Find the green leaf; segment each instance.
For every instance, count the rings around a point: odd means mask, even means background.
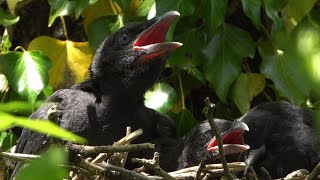
[[[184,136],[185,134],[189,132],[194,125],[197,124],[197,121],[189,110],[185,108],[183,108],[174,118],[177,129],[177,136],[180,137]]]
[[[88,28],[88,40],[91,48],[94,53],[96,50],[107,36],[109,36],[111,33],[116,31],[124,25],[123,22],[122,16],[120,15],[117,15],[113,16],[104,16],[97,19],[90,24]]]
[[[0,52],[5,53],[9,52],[12,45],[11,40],[10,42],[9,34],[8,36],[7,31],[5,31],[3,36],[2,39]],[[1,67],[0,69],[1,71]]]
[[[207,46],[203,51],[207,58],[207,62],[205,62],[203,69],[205,77],[211,84],[214,88],[218,96],[221,100],[225,102],[231,85],[233,83],[240,73],[242,68],[242,59],[245,57],[253,57],[255,52],[255,46],[253,41],[249,33],[232,25],[225,24],[224,28],[220,29],[211,40]]]
[[[241,0],[244,13],[251,19],[253,23],[256,27],[258,29],[260,29],[261,24],[260,15],[260,11],[262,3],[261,0]]]
[[[11,14],[15,14],[15,8],[18,3],[24,1],[22,0],[6,0],[8,7],[9,10]]]
[[[320,78],[319,67],[320,63],[319,59],[320,55],[320,39],[319,26],[314,23],[314,18],[311,22],[310,19],[306,18],[291,32],[288,34],[280,32],[275,36],[273,41],[263,44],[259,47],[259,51],[262,57],[262,63],[260,69],[261,71],[267,78],[272,80],[279,95],[288,98],[290,102],[300,105],[306,102],[307,99],[310,99],[312,90],[318,93]]]
[[[40,106],[42,102],[36,101],[36,102],[32,104],[24,101],[9,101],[11,102],[4,103],[0,103],[0,111],[6,112],[6,113],[22,115],[29,116],[33,113],[35,109],[36,109]]]
[[[124,11],[125,14],[129,12],[130,7],[131,3],[131,1],[127,0],[115,0],[115,1],[120,7],[123,13]]]
[[[252,73],[241,73],[235,82],[232,91],[232,95],[231,95],[233,100],[242,114],[245,114],[250,108],[250,103],[254,97],[258,95],[259,93],[263,91],[266,82],[264,77],[260,74]]]
[[[2,74],[0,74],[0,94],[4,93],[4,91],[6,91],[8,87],[8,82],[6,77]]]
[[[155,1],[156,0],[143,0],[138,8],[135,12],[135,15],[138,16],[147,16],[149,12],[150,11],[152,6],[154,5]]]
[[[217,1],[211,0],[207,0],[206,3],[206,5],[204,11],[204,21],[208,29],[208,31],[211,38],[214,33],[215,33],[220,25],[224,22],[225,14],[227,6],[228,1],[226,0],[221,0]]]
[[[195,67],[190,67],[189,66],[188,71],[191,75],[199,80],[202,84],[206,84],[206,80],[204,76],[200,70]]]
[[[48,85],[48,79],[49,79],[48,75],[51,65],[50,59],[40,51],[25,51],[23,52],[10,52],[6,54],[0,62],[3,67],[3,71],[7,78],[9,83],[16,92],[22,96],[26,98],[31,102],[35,102],[37,96],[42,90],[42,89]]]
[[[0,8],[0,25],[5,26],[9,26],[18,22],[19,20],[19,16],[17,16],[10,14],[6,12],[5,11],[1,6]]]
[[[148,91],[145,95],[145,106],[156,110],[160,112],[165,113],[172,109],[177,100],[177,94],[174,88],[172,88],[169,84],[165,83],[156,83],[158,84],[154,85],[153,89]]]
[[[156,9],[157,15],[161,15],[169,11],[174,10],[179,11],[182,17],[183,16],[190,16],[194,13],[196,5],[199,2],[195,0],[176,0],[172,1],[162,0],[157,0],[156,3]]]
[[[74,11],[76,3],[74,1],[62,0],[48,0],[49,5],[51,6],[50,11],[49,17],[48,26],[51,27],[57,17],[62,16],[64,16],[71,15]]]
[[[41,157],[32,161],[24,168],[23,167],[15,179],[20,180],[25,180],[36,179],[41,180],[39,179],[54,180],[63,179],[67,176],[67,172],[66,168],[61,166],[67,162],[67,154],[62,147],[53,147],[48,150],[48,151],[41,155]]]
[[[85,8],[89,7],[88,6],[93,4],[97,2],[99,0],[74,0],[75,6],[74,8],[75,14],[76,19],[78,19]]]
[[[0,135],[0,143],[1,151],[8,151],[16,144],[17,138],[11,131],[7,131],[9,132],[2,132]]]
[[[286,6],[283,8],[282,13],[287,29],[291,30],[292,29],[311,11],[317,1],[318,0],[306,0],[302,1],[298,0],[289,0]]]
[[[51,121],[41,120],[34,120],[21,117],[13,116],[9,114],[0,111],[0,120],[1,118],[0,125],[0,131],[2,131],[13,126],[19,126],[25,128],[31,129],[38,132],[51,135],[51,136],[63,139],[71,140],[80,143],[85,143],[86,141],[85,139],[81,137],[71,133],[66,130],[61,128],[52,122]]]
[[[280,17],[279,16],[278,12],[283,6],[287,1],[288,0],[263,0],[264,4],[264,6],[267,16],[271,18],[274,22],[274,28],[275,30],[279,30],[282,26],[282,21]]]

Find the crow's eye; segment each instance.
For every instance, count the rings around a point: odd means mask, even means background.
[[[124,33],[125,34],[121,34],[119,38],[119,44],[122,45],[126,45],[130,42],[131,38],[128,34]]]

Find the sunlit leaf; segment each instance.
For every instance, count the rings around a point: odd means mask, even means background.
[[[23,52],[10,52],[5,55],[0,62],[3,67],[3,71],[7,78],[9,83],[17,93],[26,98],[31,102],[35,101],[37,96],[42,90],[43,88],[47,86],[49,77],[47,76],[51,66],[50,59],[40,51],[25,51]]]
[[[29,119],[21,117],[13,116],[9,114],[2,112],[0,112],[0,120],[1,118],[0,125],[0,131],[2,131],[13,126],[19,126],[25,128],[31,129],[38,132],[51,135],[51,136],[63,139],[66,139],[74,141],[80,143],[84,143],[86,140],[83,138],[65,130],[61,128],[52,122],[50,121]]]
[[[18,180],[25,180],[36,179],[41,180],[39,179],[54,180],[63,179],[68,176],[67,175],[67,169],[61,165],[65,164],[67,161],[67,152],[61,147],[51,147],[48,151],[41,155],[41,157],[30,162],[26,167],[22,168],[16,178]]]
[[[203,51],[206,56],[208,61],[205,63],[203,68],[205,77],[211,84],[214,88],[219,98],[225,102],[231,85],[233,83],[240,73],[242,68],[242,59],[245,57],[253,57],[255,50],[255,46],[253,41],[248,32],[247,32],[232,25],[225,24],[224,28],[220,29],[211,40],[207,46]]]
[[[254,73],[241,73],[238,77],[234,84],[231,95],[233,100],[242,114],[246,113],[250,108],[250,103],[254,97],[258,95],[264,89],[266,81],[263,75]]]
[[[76,83],[84,81],[88,76],[88,69],[90,64],[92,60],[92,54],[88,42],[73,42],[68,40],[64,41],[45,36],[41,36],[33,40],[29,45],[28,50],[39,50],[43,52],[49,56],[52,62],[52,67],[50,71],[50,75],[49,84],[55,89],[66,87],[70,87]]]
[[[82,16],[84,16],[84,25],[86,32],[87,32],[89,25],[95,20],[103,16],[123,14],[120,7],[112,0],[99,0],[94,4],[87,8],[83,11]]]
[[[256,28],[260,29],[261,24],[260,15],[260,11],[262,3],[261,0],[241,0],[244,13],[251,19],[253,23],[256,27]]]
[[[320,47],[320,35],[318,27],[314,27],[307,19],[304,22],[300,23],[295,31],[289,34],[284,33],[280,33],[275,37],[273,41],[263,44],[258,48],[263,60],[260,68],[262,73],[269,79],[273,81],[279,95],[288,98],[290,102],[300,105],[304,103],[310,96],[311,89],[318,84],[315,79],[319,80],[320,76],[317,64],[319,65],[320,53],[319,55]]]
[[[51,27],[56,18],[60,16],[64,16],[71,15],[74,11],[76,3],[72,1],[64,0],[48,0],[49,5],[51,6],[50,11],[49,19],[48,24],[49,27]]]
[[[145,105],[150,108],[154,109],[160,112],[165,113],[169,111],[173,106],[177,100],[177,95],[175,91],[169,84],[163,83],[156,83],[158,84],[154,85],[153,89],[148,91],[145,95]]]
[[[184,136],[185,134],[189,132],[194,125],[198,122],[194,117],[190,111],[187,109],[185,108],[181,110],[174,118],[177,129],[177,136],[180,137]]]
[[[220,25],[224,22],[225,14],[227,6],[228,1],[226,0],[212,1],[214,0],[206,0],[206,5],[204,11],[204,20],[206,25],[208,29],[209,35],[212,36],[217,30]]]
[[[15,8],[18,3],[24,1],[22,0],[6,0],[8,7],[9,10],[11,14],[15,14]]]
[[[88,30],[87,29],[88,38],[92,51],[94,51],[98,48],[105,38],[111,34],[111,33],[116,31],[124,25],[123,22],[122,16],[120,15],[117,15],[113,16],[104,16],[97,19],[90,24]]]
[[[16,23],[19,21],[19,16],[17,16],[10,14],[6,12],[5,11],[1,6],[0,8],[0,25],[4,26],[8,26]]]
[[[282,13],[287,29],[291,30],[293,28],[309,13],[314,6],[317,1],[318,0],[306,0],[302,1],[298,0],[289,0],[286,6],[283,8]]]

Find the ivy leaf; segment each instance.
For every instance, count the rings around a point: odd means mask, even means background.
[[[18,3],[24,1],[22,0],[6,0],[8,7],[9,10],[11,14],[15,14],[15,8]]]
[[[99,18],[94,21],[89,25],[87,34],[88,36],[88,40],[90,44],[90,46],[93,52],[97,51],[96,50],[107,36],[108,36],[113,32],[117,31],[119,29],[124,26],[123,19],[121,15],[115,15],[113,16],[104,16]]]
[[[196,124],[197,124],[197,121],[189,110],[185,108],[183,108],[174,118],[177,129],[177,137],[181,137],[183,136],[190,131],[192,127]]]
[[[192,0],[177,0],[173,1],[161,0],[157,0],[156,3],[156,9],[157,15],[161,15],[169,11],[174,10],[179,11],[182,17],[183,16],[189,16],[193,15],[194,11],[195,11],[196,3],[198,3],[198,1]]]
[[[253,23],[256,27],[258,29],[260,29],[261,24],[260,15],[260,11],[262,3],[261,0],[241,0],[244,13],[251,19]]]
[[[30,129],[41,133],[48,134],[54,137],[70,140],[79,143],[85,143],[86,141],[85,139],[57,126],[57,125],[50,121],[44,120],[40,120],[28,119],[23,117],[13,116],[9,114],[0,111],[0,120],[1,118],[0,125],[0,131],[2,131],[9,128],[13,126],[19,126],[21,127]]]
[[[123,13],[119,5],[112,0],[99,0],[94,4],[87,8],[83,11],[82,15],[84,18],[84,22],[83,22],[86,32],[88,32],[88,29],[91,23],[97,19],[103,16],[116,15],[122,15]]]
[[[145,0],[141,2],[140,6],[136,9],[135,14],[137,16],[147,16],[150,11],[152,6],[154,5],[155,1],[156,0]]]
[[[280,47],[276,50],[269,48],[273,46],[269,43],[265,43],[267,44],[263,44],[259,47],[259,51],[261,55],[263,60],[260,69],[262,74],[263,74],[274,82],[276,88],[280,95],[286,97],[293,103],[300,105],[304,103],[310,92],[311,86],[310,78],[306,75],[308,71],[306,62],[302,58],[301,60],[299,56],[293,49],[285,47]],[[290,43],[289,39],[286,43]],[[301,84],[303,81],[303,85]]]
[[[318,0],[306,0],[302,1],[298,0],[290,0],[284,8],[283,7],[282,14],[284,18],[284,21],[286,25],[286,28],[290,30],[294,28],[312,9],[317,1]]]
[[[6,12],[5,11],[1,6],[0,8],[0,25],[5,26],[9,26],[18,22],[19,20],[19,16],[17,16],[10,14]]]
[[[0,133],[0,143],[1,151],[8,151],[16,144],[17,138],[11,131],[6,132],[6,131]]]
[[[211,84],[214,88],[218,96],[221,100],[225,102],[231,85],[241,72],[242,66],[242,58],[247,57],[253,57],[255,52],[255,46],[253,41],[248,32],[247,32],[232,25],[225,24],[224,27],[219,30],[211,40],[207,46],[203,51],[207,58],[207,60],[203,67],[203,72],[206,78]]]
[[[279,16],[278,12],[284,5],[287,1],[288,0],[263,0],[264,4],[264,6],[267,16],[271,18],[274,22],[275,27],[274,28],[275,30],[279,30],[282,26],[282,20]]]
[[[62,179],[66,177],[68,172],[65,167],[61,166],[67,162],[67,152],[61,147],[51,147],[48,151],[41,155],[41,157],[30,162],[26,167],[22,168],[18,175],[16,179],[19,180],[40,179],[53,180]]]
[[[64,41],[45,36],[40,37],[36,38],[29,44],[28,50],[39,50],[48,55],[52,62],[52,67],[50,71],[50,75],[49,84],[55,89],[70,87],[75,84],[83,81],[87,78],[89,74],[88,69],[90,64],[92,60],[92,53],[89,46],[88,42],[73,42],[68,40]]]
[[[88,6],[93,4],[97,2],[99,0],[75,0],[74,3],[75,1],[75,5],[74,10],[76,19],[78,19],[85,8],[89,7]]]
[[[23,97],[28,99],[29,102],[35,102],[37,95],[41,92],[43,88],[47,86],[49,77],[48,75],[51,65],[49,57],[45,55],[39,51],[25,51],[23,52],[10,52],[5,55],[0,62],[3,67],[4,74],[7,78],[9,83],[16,92]]]
[[[231,97],[242,114],[245,114],[250,108],[250,103],[254,97],[258,95],[261,91],[262,92],[265,86],[266,82],[264,76],[260,74],[254,73],[241,73],[238,77],[234,84],[232,91]]]
[[[132,1],[136,1],[134,0],[129,1],[127,0],[115,0],[115,2],[119,5],[122,10],[122,12],[127,13],[129,12],[130,6]]]
[[[57,17],[62,16],[64,16],[71,15],[74,11],[76,3],[74,1],[62,0],[48,0],[49,5],[51,6],[50,11],[49,19],[48,24],[49,27],[51,27]]]
[[[204,8],[204,21],[207,26],[210,37],[215,33],[220,25],[224,22],[225,14],[227,6],[227,0],[220,0],[218,1],[208,0],[206,1],[206,5]]]
[[[177,94],[174,88],[172,88],[169,84],[165,83],[156,83],[158,84],[154,85],[153,89],[146,92],[145,97],[145,106],[156,110],[160,112],[165,113],[172,109],[177,100]]]

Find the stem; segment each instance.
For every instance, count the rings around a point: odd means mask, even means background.
[[[183,89],[182,82],[180,74],[178,75],[180,90],[181,94],[181,98],[182,104],[183,109],[185,109],[185,105],[184,94]]]
[[[60,17],[63,27],[64,36],[65,36],[68,41],[69,37],[68,36],[66,24],[63,16],[60,16]]]
[[[25,49],[21,46],[17,46],[14,50],[15,51],[19,50],[19,49],[23,51],[24,53]]]
[[[216,137],[216,139],[218,143],[218,147],[220,159],[224,169],[226,177],[230,180],[234,180],[234,178],[230,172],[227,164],[226,159],[224,155],[223,147],[223,143],[220,135],[220,131],[216,124],[215,124],[213,115],[215,106],[214,104],[210,102],[209,98],[207,97],[204,101],[206,106],[203,111]]]

